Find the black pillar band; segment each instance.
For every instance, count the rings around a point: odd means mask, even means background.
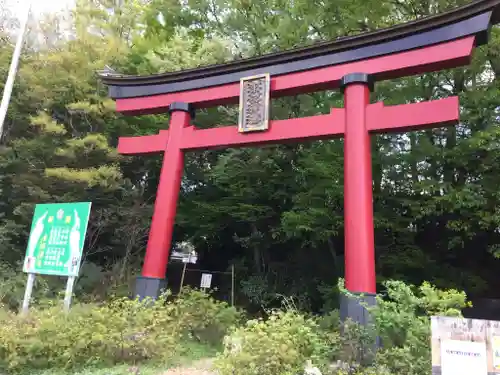
[[[193,106],[191,104],[183,102],[174,102],[169,105],[168,113],[170,114],[175,111],[181,111],[186,112],[190,114],[191,118],[195,118],[195,110]]]
[[[340,82],[340,88],[343,93],[344,91],[346,86],[350,84],[361,83],[367,85],[372,92],[374,89],[374,81],[372,76],[368,74],[364,73],[351,73],[342,77],[341,81]]]

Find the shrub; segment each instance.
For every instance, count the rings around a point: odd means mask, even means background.
[[[387,375],[396,374],[419,375],[427,374],[430,368],[430,325],[429,316],[436,315],[459,316],[461,309],[467,305],[465,293],[454,290],[439,290],[425,282],[417,288],[398,281],[389,281],[384,284],[385,292],[377,298],[377,305],[370,308],[374,324],[367,329],[351,322],[343,325],[343,333],[339,336],[339,329],[341,325],[337,311],[332,311],[328,314],[316,319],[300,315],[294,310],[275,312],[266,320],[253,320],[248,322],[246,326],[236,329],[227,337],[224,352],[217,357],[216,366],[221,375],[236,374],[240,375],[295,374],[304,372],[304,366],[307,360],[322,369],[324,375],[345,375],[349,374],[366,375]],[[370,366],[363,366],[362,360],[367,358],[362,346],[375,342],[375,334],[380,338],[382,345]],[[340,293],[348,293],[340,281],[339,287]]]
[[[175,352],[179,334],[177,326],[173,321],[170,306],[165,306],[162,300],[148,304],[126,299],[119,299],[100,306],[92,305],[75,305],[70,314],[63,314],[59,306],[41,310],[32,310],[27,318],[11,314],[8,319],[4,320],[0,328],[0,368],[14,372],[24,369],[65,368],[76,367],[90,364],[94,365],[135,362],[146,359],[165,357]]]
[[[410,375],[423,375],[428,373],[431,367],[430,330],[430,315],[461,316],[461,309],[467,306],[465,293],[454,290],[439,290],[426,282],[417,288],[405,284],[399,281],[389,281],[384,284],[386,291],[384,298],[380,295],[377,299],[377,306],[372,311],[376,326],[377,333],[381,339],[383,347],[376,355],[376,365],[386,368],[393,373],[404,373]]]
[[[260,375],[293,374],[302,373],[307,360],[311,360],[316,364],[322,363],[337,346],[338,342],[338,336],[325,335],[320,330],[315,320],[293,311],[273,311],[268,319],[251,320],[244,326],[236,329],[226,338],[224,351],[217,358],[215,365],[220,375],[227,375],[236,373],[240,375]]]
[[[431,366],[430,331],[430,315],[460,316],[463,308],[467,306],[465,293],[454,290],[439,290],[425,281],[419,288],[398,281],[388,281],[384,283],[385,292],[377,297],[377,304],[369,309],[374,320],[374,326],[369,329],[358,327],[355,337],[362,335],[370,335],[373,343],[377,334],[382,346],[376,353],[375,360],[372,367],[363,370],[363,375],[367,371],[378,373],[393,374],[423,375],[428,373]],[[351,340],[350,350],[356,353],[357,349]],[[340,282],[339,289],[344,293],[348,293]],[[344,346],[344,355],[347,350]]]
[[[17,372],[36,369],[75,368],[90,365],[94,366],[111,365],[119,363],[139,363],[143,361],[166,361],[178,356],[183,349],[181,344],[188,334],[207,342],[221,338],[237,320],[240,315],[235,309],[214,300],[202,292],[191,291],[171,302],[166,302],[166,296],[154,301],[140,301],[123,298],[115,299],[103,304],[75,304],[69,314],[64,314],[59,305],[32,309],[26,318],[7,312],[0,316],[0,371]]]
[[[333,310],[329,312],[322,315],[318,318],[318,324],[320,329],[324,331],[338,331],[340,327],[340,314],[339,310]]]
[[[24,294],[26,283],[26,274],[20,272],[16,269],[5,263],[0,263],[0,303],[7,308],[12,310],[17,309],[21,306]],[[50,293],[50,289],[46,281],[43,277],[37,277],[35,281],[36,288],[34,288],[32,298],[35,304],[40,299],[44,298]]]
[[[212,344],[221,344],[223,338],[229,331],[229,329],[240,322],[243,316],[237,309],[224,302],[217,301],[203,291],[186,288],[175,302],[173,313],[176,320],[184,334],[201,342]]]

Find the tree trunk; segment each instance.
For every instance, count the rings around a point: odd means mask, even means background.
[[[333,267],[335,271],[335,275],[338,276],[339,274],[339,270],[338,259],[333,242],[332,238],[330,236],[327,240],[329,250],[333,260]]]
[[[251,245],[253,251],[253,255],[254,265],[256,270],[258,274],[262,274],[262,256],[258,242],[258,241],[253,240],[258,237],[258,230],[255,224],[253,222],[251,225],[252,236]]]

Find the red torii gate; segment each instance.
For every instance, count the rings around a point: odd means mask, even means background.
[[[346,222],[346,250],[353,248],[353,252],[346,251],[346,282],[349,289],[375,293],[373,242],[373,222],[371,209],[363,209],[372,205],[371,185],[372,187],[369,133],[419,129],[436,126],[453,125],[458,122],[458,97],[453,97],[434,101],[386,107],[381,103],[367,104],[368,99],[364,85],[351,85],[346,90],[346,102],[352,92],[355,100],[346,104],[346,109],[332,109],[331,114],[284,120],[271,121],[269,132],[247,134],[238,132],[237,126],[207,129],[198,129],[190,124],[191,116],[187,106],[177,103],[171,105],[172,116],[169,130],[162,130],[157,135],[120,138],[118,148],[119,153],[133,155],[164,152],[163,162],[142,276],[161,279],[165,276],[184,162],[184,152],[189,151],[228,147],[256,146],[294,141],[318,140],[345,136],[345,193],[346,217],[350,216],[355,220]],[[348,128],[346,122],[350,120]]]
[[[184,163],[184,155],[186,151],[233,147],[244,147],[345,137],[344,163],[345,183],[345,277],[347,290],[364,294],[371,304],[376,291],[370,135],[374,133],[401,132],[457,124],[459,117],[459,104],[457,96],[433,101],[385,107],[382,103],[370,104],[369,97],[375,81],[401,77],[460,66],[469,64],[474,46],[486,42],[489,25],[497,22],[497,11],[500,0],[481,0],[441,15],[371,33],[284,53],[181,72],[144,77],[101,75],[116,102],[117,111],[129,115],[148,114],[168,111],[171,115],[169,130],[162,130],[156,135],[119,138],[118,151],[123,154],[164,153],[163,163],[142,273],[136,288],[138,296],[157,296],[165,278]],[[270,121],[268,131],[245,133],[238,132],[238,126],[204,129],[198,129],[191,124],[195,109],[239,102],[241,79],[263,73],[271,74],[270,93],[274,97],[338,88],[344,90],[345,104],[343,109],[332,109],[330,114],[284,120]],[[365,321],[363,310],[348,301],[342,313],[360,321]]]

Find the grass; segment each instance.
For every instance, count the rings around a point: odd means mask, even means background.
[[[198,360],[215,357],[218,349],[213,347],[195,342],[188,342],[181,345],[179,357],[167,363],[159,364],[141,364],[137,366],[140,375],[160,375],[169,369],[176,367],[189,365]],[[65,370],[55,369],[38,372],[28,371],[22,375],[136,375],[133,370],[134,365],[119,365],[109,368],[90,368],[82,369],[78,371],[74,370]]]

